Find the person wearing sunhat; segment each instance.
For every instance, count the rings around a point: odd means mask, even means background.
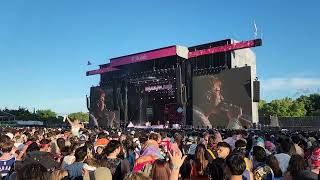
[[[97,139],[96,144],[95,142],[95,146],[106,146],[109,142],[108,135],[105,133],[99,133]]]

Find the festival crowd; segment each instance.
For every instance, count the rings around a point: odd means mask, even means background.
[[[83,127],[78,121],[70,122],[71,129],[32,127],[13,128],[7,127],[0,128],[0,179],[7,180],[107,180],[145,180],[214,179],[218,180],[227,179],[235,180],[240,179],[252,180],[269,179],[281,180],[308,179],[319,179],[320,159],[320,148],[319,144],[320,132],[314,131],[270,131],[254,130],[198,129],[163,129],[159,130],[126,128],[122,129],[109,129],[105,130],[97,128],[91,129]]]

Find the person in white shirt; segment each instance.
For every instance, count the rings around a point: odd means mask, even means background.
[[[283,174],[286,172],[289,165],[289,161],[291,157],[289,154],[290,148],[290,143],[289,139],[285,138],[279,138],[277,142],[277,150],[278,154],[275,154],[275,156],[277,159],[279,163],[280,168]]]

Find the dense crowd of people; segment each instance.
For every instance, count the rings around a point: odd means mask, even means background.
[[[29,127],[17,128],[4,127],[0,129],[0,179],[11,180],[100,180],[105,179],[146,180],[150,179],[159,180],[198,179],[229,179],[233,180],[242,179],[251,180],[270,179],[283,179],[287,180],[302,179],[318,179],[320,166],[320,148],[319,143],[320,133],[315,131],[267,131],[245,130],[209,129],[204,130],[198,129],[179,130],[165,129],[159,130],[126,128],[122,129],[110,129],[104,130],[96,128],[92,129],[85,128],[77,121],[73,121],[70,129]]]

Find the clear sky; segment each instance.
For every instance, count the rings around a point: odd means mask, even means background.
[[[85,95],[89,93],[89,86],[98,84],[99,76],[85,77],[86,70],[97,69],[99,64],[107,63],[109,58],[176,44],[188,46],[229,38],[240,40],[253,39],[253,21],[255,20],[259,31],[263,33],[263,46],[254,48],[257,58],[257,72],[262,84],[262,98],[269,100],[286,96],[295,97],[302,93],[320,92],[320,61],[319,57],[320,47],[320,1],[316,0],[300,1],[287,0],[249,1],[238,1],[198,0],[194,1],[180,0],[163,0],[155,1],[145,0],[135,1],[101,0],[92,1],[82,0],[10,0],[0,2],[0,108],[15,108],[22,106],[31,109],[51,109],[61,114],[79,111],[86,111]],[[86,65],[88,59],[92,62],[91,66]]]

